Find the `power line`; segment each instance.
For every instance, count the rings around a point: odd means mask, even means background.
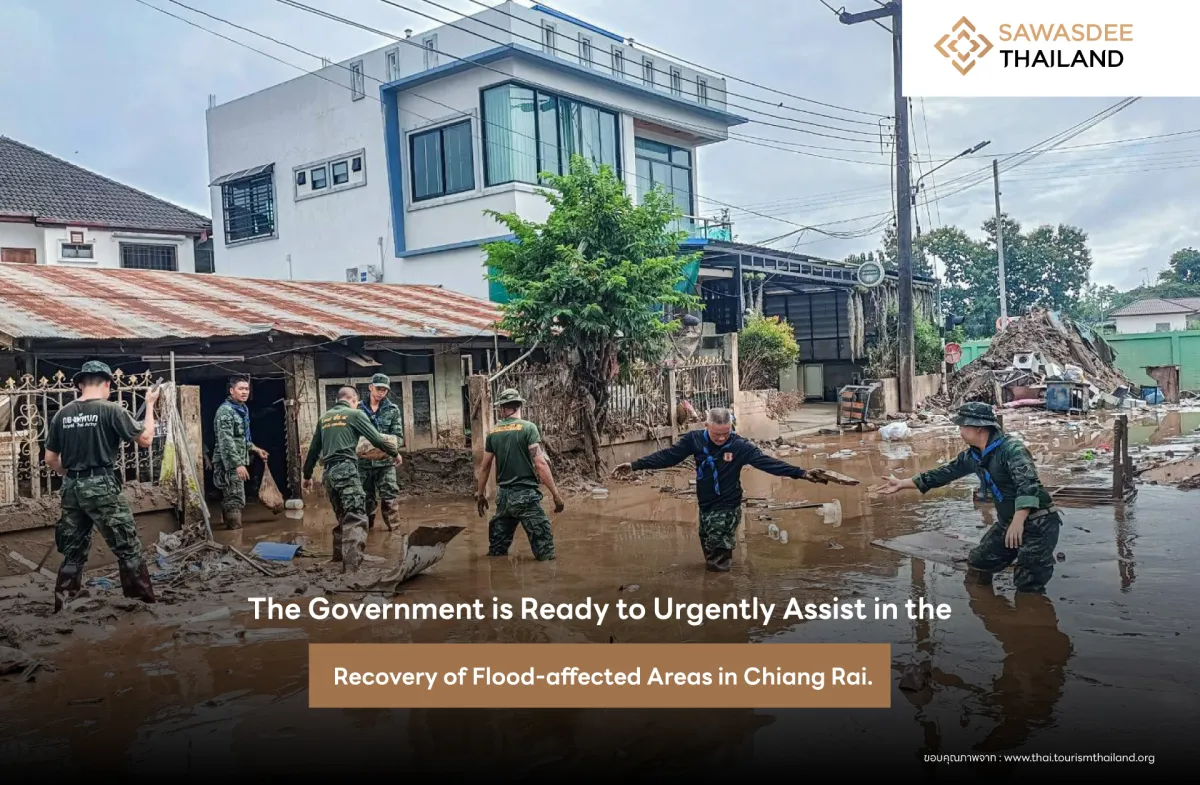
[[[797,112],[842,122],[872,126],[877,126],[879,122],[845,118],[790,106],[780,102],[769,101],[752,96],[734,92],[726,88],[723,93],[777,108],[784,108]],[[541,30],[541,26],[534,22],[504,10],[499,6],[491,6],[481,0],[468,0],[476,5]],[[459,14],[477,23],[484,24],[544,46],[546,42],[526,36],[522,36],[505,28],[490,24],[475,16],[468,17],[464,14]],[[459,12],[431,0],[422,1],[453,13]],[[670,72],[650,66],[653,73],[663,74],[669,77],[674,76]],[[686,79],[681,76],[681,83],[699,85],[699,79]],[[570,52],[556,47],[550,47],[555,51]],[[704,67],[703,71],[715,73],[712,69]],[[662,56],[678,59],[666,54]],[[740,106],[734,103],[729,106]]]

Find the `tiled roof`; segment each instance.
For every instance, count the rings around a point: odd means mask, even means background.
[[[1138,316],[1143,315],[1162,315],[1191,313],[1194,309],[1188,307],[1176,301],[1157,298],[1149,298],[1135,301],[1110,313],[1110,317]]]
[[[43,222],[103,228],[198,234],[212,225],[208,218],[124,185],[6,137],[0,136],[0,215],[32,218]]]
[[[352,336],[381,339],[414,338],[424,339],[490,337],[501,314],[493,303],[432,286],[270,280],[126,269],[85,269],[42,265],[0,264],[0,335],[13,339],[133,340],[251,336],[273,331],[283,334],[332,340]]]

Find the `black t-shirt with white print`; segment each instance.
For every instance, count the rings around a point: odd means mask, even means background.
[[[73,401],[62,408],[51,421],[45,449],[60,454],[64,469],[71,471],[112,468],[118,456],[122,442],[133,442],[143,430],[143,425],[135,420],[125,408],[116,403],[104,400],[95,399],[82,402]]]

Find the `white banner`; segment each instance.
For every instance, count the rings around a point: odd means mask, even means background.
[[[903,95],[915,97],[1200,97],[1200,70],[1196,63],[1197,33],[1200,29],[1200,0],[902,0]]]

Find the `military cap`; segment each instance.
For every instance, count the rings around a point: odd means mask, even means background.
[[[370,383],[370,387],[385,387],[390,389],[391,384],[388,376],[381,373],[377,373],[372,376]]]
[[[85,362],[79,372],[74,375],[71,382],[77,386],[80,378],[85,375],[97,375],[106,377],[111,383],[114,379],[112,372],[108,365],[99,361],[94,360]]]
[[[514,388],[510,388],[502,391],[493,405],[497,407],[513,404],[521,404],[525,402],[519,391]]]
[[[963,405],[952,419],[953,424],[961,426],[988,427],[1000,430],[1000,426],[996,419],[993,409],[990,405],[982,402],[970,402]]]

